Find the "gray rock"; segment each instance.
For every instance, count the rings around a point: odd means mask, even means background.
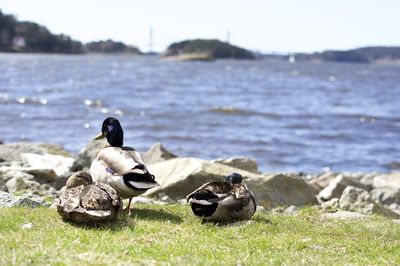
[[[12,170],[8,170],[10,171],[3,172],[0,177],[2,179],[6,182],[11,179],[15,177],[20,177],[24,179],[25,180],[33,180],[34,178],[34,176],[28,173],[20,171]]]
[[[84,147],[80,152],[77,160],[72,165],[70,171],[75,172],[81,170],[84,168],[89,168],[91,164],[91,163],[96,157],[99,151],[107,144],[107,140],[104,138],[97,140],[93,140]]]
[[[21,154],[25,153],[46,154],[62,155],[63,156],[71,157],[70,153],[63,149],[61,146],[52,144],[40,143],[12,143],[10,144],[0,144],[0,159],[7,162],[14,161],[22,161]]]
[[[373,187],[373,179],[378,175],[379,175],[378,173],[374,172],[373,173],[369,173],[365,174],[361,179],[360,177],[360,183],[361,183],[369,187]]]
[[[69,171],[74,161],[74,158],[57,155],[48,154],[42,155],[31,153],[25,153],[20,155],[24,164],[37,169],[51,169],[58,175],[62,175]]]
[[[323,189],[328,186],[330,182],[334,179],[335,179],[338,174],[331,171],[328,171],[314,178],[307,180],[307,184],[309,184],[313,189],[315,193],[316,194],[317,194]]]
[[[257,205],[256,210],[256,212],[259,212],[266,213],[267,211],[263,206],[259,205]]]
[[[168,203],[164,201],[159,201],[152,199],[144,197],[138,196],[133,198],[132,201],[133,204],[137,203],[146,204],[165,205]]]
[[[295,215],[299,210],[300,209],[296,206],[293,205],[289,206],[289,207],[285,209],[283,213],[287,215]]]
[[[29,207],[33,208],[38,206],[41,205],[37,202],[25,197],[15,196],[12,194],[5,192],[0,191],[0,207],[13,207],[22,206]]]
[[[394,212],[378,203],[374,202],[367,191],[359,188],[348,186],[343,192],[341,197],[339,201],[339,205],[342,210],[355,211],[364,214],[376,214],[392,218],[399,219],[400,215]]]
[[[28,189],[29,186],[27,184],[22,177],[16,176],[18,177],[14,177],[7,181],[5,185],[6,185],[7,191],[11,193],[15,193],[15,192]]]
[[[271,209],[282,206],[287,208],[291,205],[301,206],[309,204],[317,204],[317,200],[311,188],[302,179],[295,175],[283,174],[278,174],[267,176],[258,175],[246,171],[221,164],[193,158],[177,158],[155,164],[149,165],[149,169],[161,186],[150,190],[144,194],[156,197],[161,191],[175,199],[181,199],[205,183],[212,181],[222,181],[228,175],[233,172],[239,172],[244,178],[246,183],[254,193],[258,204],[263,206],[267,209]]]
[[[16,172],[29,174],[38,180],[49,182],[53,181],[57,178],[57,174],[55,173],[53,169],[48,169],[29,167],[23,167],[21,166],[17,167],[9,166],[11,167],[3,166],[0,169],[1,171],[5,171],[6,173],[10,173],[10,172],[14,173]]]
[[[318,195],[318,196],[322,201],[326,201],[331,199],[334,198],[340,198],[341,195],[344,190],[347,186],[351,186],[361,188],[367,190],[370,188],[362,184],[355,179],[351,179],[342,175],[338,175],[335,179],[331,180],[328,186],[323,189]]]
[[[6,186],[6,182],[0,177],[0,191],[6,191],[7,190]]]
[[[357,212],[345,211],[336,211],[338,212],[330,213],[325,213],[321,215],[321,218],[326,219],[361,219],[366,218],[366,215]]]
[[[374,188],[389,187],[397,189],[400,189],[400,172],[394,172],[394,173],[378,175],[374,177],[373,182],[373,186]]]
[[[381,188],[376,188],[370,191],[371,198],[376,201],[378,201],[382,203],[382,204],[389,205],[395,203],[400,204],[400,189],[387,187],[379,187]]]
[[[230,166],[236,168],[244,170],[249,172],[258,174],[258,166],[256,160],[253,159],[240,156],[236,156],[238,157],[224,158],[219,158],[211,161],[211,162],[216,163],[218,163]]]
[[[279,207],[288,207],[292,205],[299,207],[306,205],[313,205],[318,204],[317,198],[315,196],[314,192],[310,186],[306,184],[304,180],[294,174],[273,174],[265,177],[255,176],[249,177],[246,181],[255,194],[258,204],[263,205],[268,210]]]
[[[326,210],[335,210],[339,209],[339,198],[332,198],[331,200],[324,202],[321,204],[321,207]]]
[[[158,143],[153,144],[148,151],[142,154],[143,159],[146,164],[152,164],[160,162],[174,158],[178,157],[177,156],[166,149],[164,147],[160,142],[156,142]]]

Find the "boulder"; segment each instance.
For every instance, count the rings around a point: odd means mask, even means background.
[[[250,176],[246,181],[256,195],[257,203],[263,206],[268,210],[279,207],[288,207],[292,205],[299,207],[306,205],[312,205],[319,204],[313,190],[305,181],[295,174],[272,174],[265,176]]]
[[[22,161],[21,154],[25,153],[46,154],[63,155],[61,156],[71,157],[70,153],[62,148],[61,146],[53,144],[41,143],[13,143],[9,144],[0,144],[0,161],[2,160],[7,162],[14,161]]]
[[[400,172],[392,172],[394,173],[378,175],[374,177],[373,182],[373,186],[374,188],[383,187],[389,187],[397,189],[400,189]]]
[[[339,205],[342,210],[353,211],[358,212],[364,214],[376,214],[381,215],[392,218],[399,219],[400,215],[382,206],[381,204],[374,202],[367,191],[356,187],[348,186],[343,192],[341,198],[340,196]]]
[[[22,206],[34,208],[40,205],[41,204],[37,202],[25,197],[15,196],[12,194],[5,192],[0,191],[0,207],[13,207]]]
[[[107,141],[104,137],[103,139],[93,140],[84,147],[80,152],[76,161],[72,165],[70,171],[75,172],[81,170],[84,168],[89,168],[91,164],[91,163],[96,157],[99,151],[106,145],[107,145]]]
[[[1,168],[0,166],[0,171],[6,172],[8,174],[6,175],[11,175],[19,173],[23,173],[28,174],[32,176],[38,180],[49,182],[53,181],[57,178],[57,174],[55,173],[53,169],[46,169],[30,167],[12,167],[2,166]]]
[[[376,188],[370,191],[371,198],[374,200],[386,205],[390,205],[394,203],[399,204],[400,204],[400,189],[387,187],[384,187],[380,188]]]
[[[151,146],[149,150],[142,155],[143,159],[146,164],[152,164],[160,162],[174,158],[178,157],[177,156],[166,149],[164,147],[159,141]]]
[[[218,163],[230,166],[236,168],[240,169],[253,173],[259,173],[258,170],[258,166],[256,160],[244,157],[238,156],[237,157],[233,157],[224,159],[225,158],[219,158],[211,161],[211,162],[216,163]]]
[[[361,188],[369,191],[369,187],[366,186],[359,182],[355,179],[351,179],[342,175],[338,175],[336,178],[330,181],[329,185],[324,188],[318,195],[319,198],[323,201],[327,201],[333,198],[340,198],[341,195],[344,190],[347,186],[351,186]]]
[[[58,175],[62,175],[69,171],[74,161],[73,157],[65,157],[60,155],[56,155],[48,154],[42,155],[31,153],[25,153],[21,155],[22,160],[25,164],[34,168],[43,169],[51,169]]]
[[[330,182],[334,179],[335,179],[338,174],[331,171],[328,171],[316,177],[309,180],[307,180],[307,184],[309,184],[313,189],[315,193],[316,194],[317,194],[323,189],[328,186]]]
[[[244,177],[244,181],[254,193],[258,204],[263,206],[267,209],[272,209],[278,207],[289,207],[290,205],[301,206],[309,204],[317,204],[317,200],[311,188],[300,178],[294,175],[282,174],[275,174],[267,176],[258,175],[246,171],[221,164],[199,159],[191,158],[176,158],[163,162],[149,165],[149,171],[154,175],[161,186],[150,190],[144,194],[151,196],[155,196],[162,192],[174,199],[181,199],[205,183],[212,181],[222,181],[228,175],[233,172],[239,173]]]
[[[18,191],[25,190],[29,187],[23,178],[19,176],[16,176],[7,181],[5,185],[7,189],[8,192],[13,193],[17,192]]]
[[[373,179],[378,175],[379,175],[378,173],[374,172],[370,173],[368,173],[363,176],[360,180],[360,184],[361,183],[367,186],[372,187],[373,187]]]

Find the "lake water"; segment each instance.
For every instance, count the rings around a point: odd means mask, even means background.
[[[390,171],[393,166],[400,162],[400,66],[392,66],[334,63],[300,63],[224,60],[213,62],[175,62],[143,57],[87,55],[71,56],[61,55],[0,54],[0,137],[4,142],[31,141],[57,143],[76,154],[92,138],[99,132],[103,119],[109,116],[119,117],[125,132],[125,144],[142,151],[146,150],[154,143],[160,141],[171,151],[180,156],[192,156],[207,159],[240,155],[256,159],[262,171],[288,171],[321,172],[323,168],[329,167],[336,171]]]

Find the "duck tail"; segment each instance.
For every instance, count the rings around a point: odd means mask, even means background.
[[[143,173],[145,174],[133,173],[128,173],[124,175],[123,176],[124,183],[129,187],[136,190],[147,190],[154,187],[159,186],[160,186],[158,182],[156,181],[155,180],[154,176],[147,172]]]

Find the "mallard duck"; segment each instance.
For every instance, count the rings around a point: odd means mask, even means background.
[[[115,190],[106,184],[102,183],[93,183],[90,174],[84,171],[80,171],[70,176],[67,182],[65,192],[61,195],[57,205],[58,212],[64,220],[67,220],[79,223],[93,223],[98,222],[111,221],[115,219],[119,210],[122,209],[122,202]]]
[[[253,193],[251,192],[243,181],[243,177],[237,173],[232,173],[225,178],[225,181],[220,181],[210,182],[205,184],[191,193],[186,198],[187,202],[191,204],[191,207],[194,214],[205,219],[215,221],[231,221],[251,218],[256,209],[256,202]]]
[[[131,215],[131,210],[130,206],[133,197],[141,194],[149,189],[160,185],[155,180],[154,175],[150,174],[139,152],[129,147],[123,146],[123,130],[119,121],[116,118],[110,117],[103,121],[101,133],[94,139],[106,138],[108,143],[104,148],[100,150],[96,158],[92,163],[90,169],[90,173],[95,181],[106,183],[116,190],[118,195],[122,198],[129,198],[128,207],[124,210],[128,210],[129,215]]]

